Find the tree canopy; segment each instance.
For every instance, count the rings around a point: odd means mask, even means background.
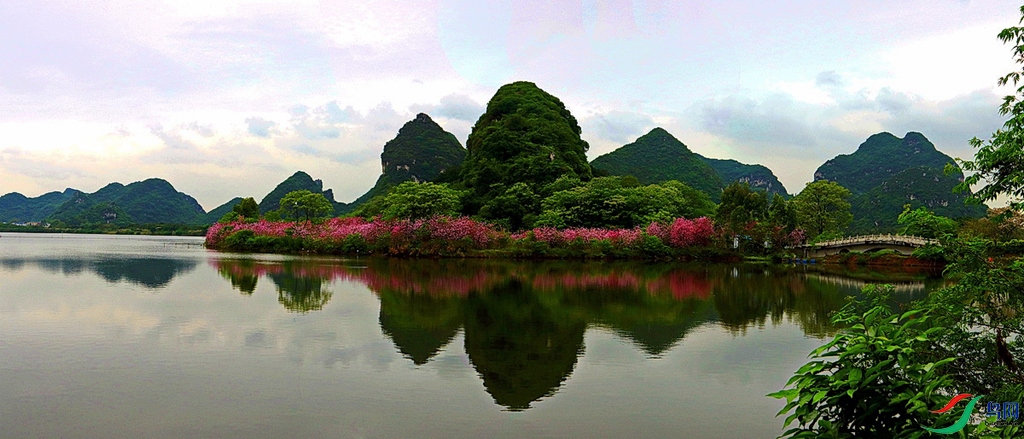
[[[721,200],[716,213],[716,219],[719,224],[728,225],[733,230],[740,230],[748,223],[762,221],[768,217],[768,201],[767,196],[764,192],[752,190],[748,183],[733,182],[722,191]]]
[[[453,189],[445,184],[437,184],[428,182],[418,183],[411,181],[407,181],[395,187],[385,194],[379,195],[368,202],[358,211],[359,216],[369,217],[380,216],[385,219],[420,219],[440,215],[453,216],[458,215],[461,208],[461,192]]]
[[[940,216],[922,207],[912,210],[908,204],[898,218],[898,223],[904,226],[902,231],[904,234],[924,237],[927,238],[938,238],[955,233],[957,230],[957,223],[951,219]]]
[[[648,225],[652,222],[667,222],[680,217],[693,218],[712,215],[715,206],[706,194],[677,181],[641,186],[630,183],[635,180],[629,177],[599,177],[579,186],[555,192],[542,201],[542,212],[536,224],[559,228],[570,227],[590,227],[629,228]]]
[[[321,193],[316,193],[306,190],[291,191],[280,200],[280,211],[284,217],[308,221],[322,217],[334,211],[334,207],[330,201]]]
[[[807,184],[803,190],[791,200],[797,217],[798,226],[804,229],[809,237],[816,238],[826,235],[841,234],[852,221],[851,206],[848,200],[851,194],[849,190],[835,182],[824,180],[819,180]]]
[[[219,222],[224,223],[231,222],[243,218],[249,221],[254,221],[260,219],[260,213],[258,205],[253,197],[247,197],[238,201],[229,212],[225,213],[219,220]]]
[[[1019,211],[1024,210],[1024,84],[1021,84],[1024,67],[1020,70],[1011,72],[998,79],[998,86],[1011,85],[1016,88],[1014,94],[1005,96],[999,108],[1000,114],[1010,118],[995,132],[989,140],[982,140],[976,137],[969,142],[977,150],[973,160],[958,160],[964,170],[972,173],[957,188],[964,191],[969,191],[971,186],[981,184],[977,192],[971,195],[971,199],[978,202],[992,201],[1001,196],[1008,196],[1008,205],[1014,210]],[[1011,44],[1014,61],[1024,66],[1024,27],[1012,26],[1001,31],[997,37],[1003,42]],[[1024,5],[1019,9],[1024,16]]]

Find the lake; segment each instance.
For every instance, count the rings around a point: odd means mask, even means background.
[[[351,259],[219,253],[202,248],[202,238],[2,233],[0,237],[0,437],[152,437],[278,438],[283,437],[628,437],[773,438],[781,434],[780,401],[763,396],[781,388],[810,352],[836,333],[827,317],[867,282],[883,280],[875,273],[824,272],[819,267],[611,262]],[[943,283],[928,273],[896,273],[898,300],[919,298]]]

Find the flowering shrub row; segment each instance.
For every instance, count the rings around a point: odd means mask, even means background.
[[[424,220],[389,220],[367,221],[361,218],[332,218],[321,223],[303,222],[276,222],[263,220],[256,222],[237,221],[225,224],[214,224],[207,232],[206,245],[211,248],[248,251],[307,251],[321,253],[362,254],[380,253],[395,255],[453,255],[462,254],[469,250],[485,249],[503,235],[491,225],[466,218],[455,218],[440,216]]]
[[[707,249],[724,242],[709,218],[686,219],[681,217],[670,223],[652,223],[647,228],[619,229],[573,228],[561,230],[545,227],[509,234],[489,224],[464,217],[438,216],[423,220],[380,220],[368,221],[361,218],[333,218],[320,223],[267,221],[250,222],[238,221],[210,226],[206,238],[206,245],[210,248],[241,251],[306,252],[333,254],[381,254],[397,256],[459,256],[474,251],[493,249],[510,251],[509,256],[587,257],[669,257],[684,251]]]

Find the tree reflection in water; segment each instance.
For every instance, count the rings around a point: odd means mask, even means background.
[[[381,303],[379,321],[383,333],[390,338],[402,354],[418,365],[425,364],[453,339],[462,325],[463,299],[457,296],[424,294],[412,292],[405,293],[398,290],[380,290],[379,295]]]
[[[374,259],[359,262],[366,267],[348,267],[341,261],[301,259],[278,262],[244,260],[213,261],[220,273],[238,290],[251,295],[260,276],[266,276],[276,285],[280,301],[289,311],[308,312],[322,309],[332,297],[326,286],[334,280],[353,280],[367,285],[380,299],[379,326],[401,354],[418,366],[428,363],[463,329],[466,354],[495,402],[510,410],[523,410],[539,399],[552,395],[569,378],[584,347],[584,333],[589,326],[605,327],[636,345],[646,356],[659,358],[681,342],[691,330],[705,324],[717,324],[738,335],[753,327],[787,320],[795,322],[809,335],[827,336],[836,332],[828,317],[859,289],[804,272],[803,267],[733,266],[709,266],[624,262],[527,262],[484,260],[414,260]]]
[[[338,267],[301,260],[291,260],[273,263],[257,261],[250,259],[235,259],[231,260],[216,260],[212,262],[218,272],[243,294],[250,295],[255,291],[259,277],[267,276],[275,286],[278,294],[278,301],[289,311],[303,313],[321,310],[329,301],[333,293],[326,289],[326,285],[336,277],[335,271],[342,267]]]

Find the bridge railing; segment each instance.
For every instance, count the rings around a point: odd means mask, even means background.
[[[900,244],[914,246],[923,246],[929,244],[939,244],[938,240],[909,235],[876,234],[874,235],[864,235],[844,238],[797,246],[799,248],[811,248],[815,247],[820,248],[864,244]]]

